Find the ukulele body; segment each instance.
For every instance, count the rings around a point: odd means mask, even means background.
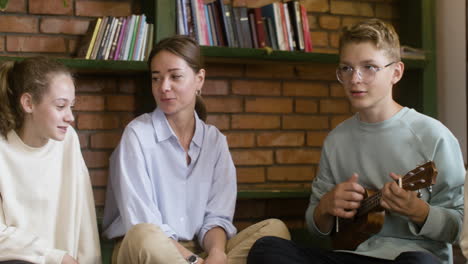
[[[382,207],[378,206],[368,213],[360,216],[356,216],[350,219],[338,218],[338,232],[335,231],[332,235],[332,244],[334,249],[345,250],[354,250],[363,242],[373,235],[379,233],[384,224],[385,212]],[[375,192],[366,189],[366,191],[364,199],[373,195]]]

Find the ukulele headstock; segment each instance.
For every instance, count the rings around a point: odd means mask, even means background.
[[[402,179],[402,185],[403,189],[413,191],[428,187],[436,183],[436,177],[438,173],[434,161],[429,161],[425,163],[408,172]]]

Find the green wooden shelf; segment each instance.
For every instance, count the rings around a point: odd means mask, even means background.
[[[289,189],[275,190],[259,189],[253,190],[238,190],[237,197],[241,199],[263,199],[286,198],[310,198],[310,189]]]
[[[72,58],[56,58],[67,66],[80,72],[98,72],[100,73],[105,72],[116,73],[120,74],[124,73],[147,72],[148,67],[146,62],[136,61],[118,61],[96,60],[91,60]],[[18,61],[24,59],[24,57],[18,57],[0,56],[0,61],[11,60]]]

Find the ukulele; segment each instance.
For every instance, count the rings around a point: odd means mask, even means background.
[[[380,205],[382,195],[381,191],[374,192],[366,190],[364,198],[361,202],[361,206],[357,210],[355,217],[349,219],[341,218],[337,218],[336,227],[335,231],[332,235],[332,243],[334,249],[349,250],[354,250],[360,244],[366,240],[371,236],[378,233],[381,229],[384,223],[385,211]],[[435,184],[437,172],[434,162],[429,161],[424,164],[415,168],[406,174],[401,180],[401,188],[412,191],[418,190],[418,197],[421,197],[420,189],[428,187]]]

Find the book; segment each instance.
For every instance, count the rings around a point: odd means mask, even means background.
[[[210,13],[208,5],[204,5],[204,11],[206,15],[206,21],[208,36],[208,45],[211,46],[215,46],[214,43],[212,31],[212,24],[210,18]],[[211,16],[212,18],[212,13]]]
[[[215,21],[214,16],[213,3],[210,3],[206,5],[206,7],[208,10],[207,15],[208,13],[208,17],[207,21],[209,22],[209,28],[211,37],[210,41],[212,46],[219,46],[217,34]]]
[[[96,38],[90,58],[91,59],[95,59],[97,58],[97,54],[101,44],[103,36],[104,36],[105,30],[106,29],[109,18],[110,17],[104,17],[101,22],[97,37]]]
[[[89,59],[96,39],[97,34],[99,30],[100,24],[102,20],[103,19],[99,18],[96,20],[90,21],[87,32],[81,41],[79,47],[77,51],[77,57],[88,59]]]
[[[128,60],[128,56],[132,39],[134,28],[137,17],[136,15],[132,15],[129,22],[127,24],[126,34],[124,42],[124,45],[119,56],[120,58],[120,60]]]
[[[304,39],[305,51],[308,52],[312,52],[312,43],[309,25],[307,13],[307,11],[304,5],[300,4],[301,15],[303,30]]]
[[[272,48],[284,50],[284,38],[282,41],[283,35],[282,28],[280,20],[279,10],[277,5],[274,5],[277,3],[272,3],[272,4],[265,6],[261,8],[262,14],[265,18],[267,22],[268,34],[272,43]],[[281,43],[282,45],[279,44]]]
[[[250,28],[249,19],[247,9],[246,7],[233,7],[233,12],[234,16],[235,26],[237,28],[239,39],[238,38],[239,44],[239,46],[243,48],[251,48],[253,47],[252,42],[252,34]]]
[[[143,60],[148,60],[149,58],[149,56],[153,47],[154,39],[154,24],[149,24],[148,27],[148,32],[147,43],[146,47],[145,56]]]
[[[287,23],[288,23],[286,16],[285,7],[283,3],[277,2],[278,6],[280,13],[280,18],[282,26],[283,35],[284,41],[284,50],[289,51],[291,50],[290,40],[290,36],[289,36]]]
[[[128,53],[126,53],[126,60],[132,60],[133,58],[134,49],[136,38],[136,37],[140,23],[141,16],[137,15],[135,18],[135,21],[132,29],[132,33],[129,37],[130,41],[128,49]]]
[[[288,2],[288,4],[290,8],[291,15],[291,19],[293,23],[293,28],[296,39],[297,47],[298,50],[303,51],[305,50],[304,45],[303,27],[302,26],[301,14],[299,5],[299,1],[290,1],[292,2]]]
[[[108,52],[106,53],[105,60],[112,59],[114,54],[117,47],[119,36],[123,22],[124,17],[119,17],[121,18],[117,18],[117,24],[114,30],[114,31],[111,42],[110,43],[110,48]]]
[[[96,55],[96,58],[94,58],[99,60],[102,59],[104,51],[105,51],[106,47],[110,35],[109,31],[110,32],[112,25],[113,22],[115,18],[113,17],[109,17],[100,45]]]
[[[135,43],[133,47],[133,52],[131,57],[129,58],[132,60],[138,61],[139,57],[139,53],[141,48],[142,40],[142,38],[144,34],[146,22],[146,17],[143,13],[143,15],[140,15],[140,18],[138,26],[136,35],[135,36]]]
[[[115,60],[119,60],[120,52],[121,54],[122,43],[123,43],[126,36],[127,25],[129,20],[129,17],[125,17],[124,19],[123,17],[123,22],[120,33],[119,32],[119,37],[114,55],[112,59]]]
[[[256,28],[256,24],[255,17],[254,13],[249,10],[248,13],[250,29],[252,42],[252,47],[255,48],[259,48],[257,35]]]
[[[259,48],[263,48],[267,46],[266,43],[266,34],[263,19],[262,20],[261,8],[254,8],[252,9],[251,9],[254,15],[256,30],[258,45]]]
[[[221,11],[218,4],[214,2],[213,4],[212,2],[213,15],[218,45],[221,46],[226,46],[227,42],[223,24],[223,20]]]
[[[285,18],[285,22],[287,30],[288,39],[289,45],[289,50],[292,51],[296,50],[296,46],[294,32],[292,27],[292,23],[290,17],[288,8],[287,3],[283,3],[284,14]]]

